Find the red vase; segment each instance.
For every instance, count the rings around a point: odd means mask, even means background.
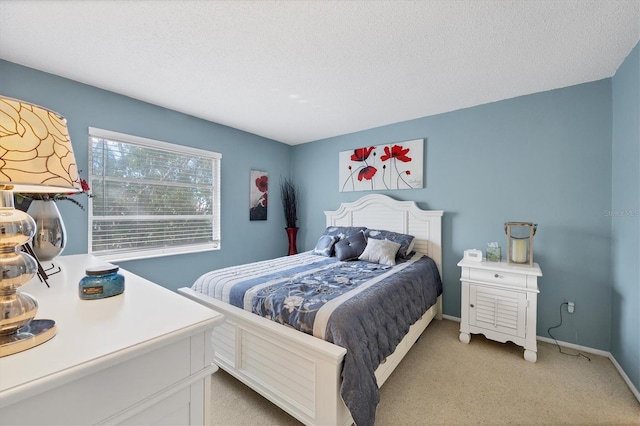
[[[288,251],[288,255],[293,255],[297,254],[296,241],[297,233],[298,229],[297,227],[295,228],[285,228],[288,238],[289,247]]]

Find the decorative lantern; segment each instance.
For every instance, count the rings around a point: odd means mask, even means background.
[[[504,224],[507,237],[507,260],[509,264],[515,264],[527,266],[533,266],[533,238],[537,229],[537,224],[526,222],[508,222]]]

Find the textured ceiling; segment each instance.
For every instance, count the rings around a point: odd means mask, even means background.
[[[293,145],[397,122],[610,77],[640,39],[640,0],[424,1],[0,1],[0,58]]]

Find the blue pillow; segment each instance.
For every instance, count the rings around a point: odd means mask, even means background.
[[[375,239],[392,241],[401,244],[397,254],[398,257],[405,258],[410,254],[413,244],[414,236],[406,234],[397,233],[392,231],[380,230],[367,229],[365,232],[366,237]]]
[[[333,251],[334,245],[338,239],[337,237],[328,235],[322,235],[319,239],[314,249],[312,250],[312,254],[330,257],[333,255]]]
[[[341,239],[337,242],[335,244],[334,248],[336,257],[342,261],[357,259],[361,255],[365,249],[367,244],[366,239],[363,232],[361,231]]]
[[[364,227],[338,226],[328,226],[323,233],[323,235],[335,236],[338,240],[368,229]]]

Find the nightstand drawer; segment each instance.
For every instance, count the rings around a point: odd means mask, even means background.
[[[521,274],[498,271],[494,271],[470,268],[469,273],[469,278],[474,281],[478,281],[519,287],[526,288],[527,276]]]

